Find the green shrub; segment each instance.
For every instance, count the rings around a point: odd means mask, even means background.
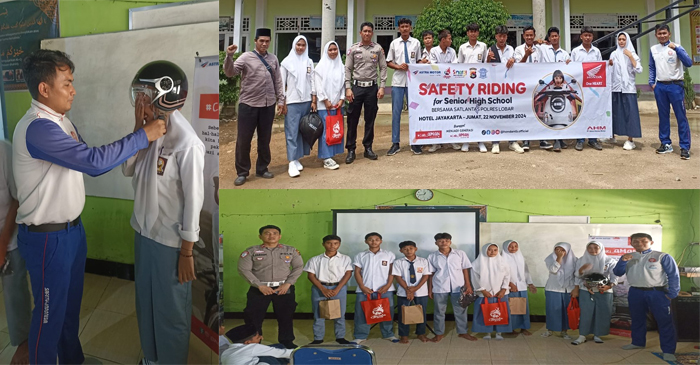
[[[686,67],[684,74],[684,78],[685,100],[685,108],[689,110],[694,108],[695,93],[693,87],[693,81]]]
[[[226,51],[220,51],[219,54],[220,65],[219,80],[219,93],[220,103],[222,106],[221,111],[225,106],[237,105],[240,93],[240,76],[228,77],[225,75],[223,66],[226,56]],[[235,53],[232,57],[235,62],[240,53]]]

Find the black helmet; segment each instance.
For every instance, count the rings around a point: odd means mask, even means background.
[[[591,287],[603,286],[609,284],[610,280],[604,275],[600,273],[591,273],[584,276],[583,277],[583,278],[590,288]]]
[[[316,113],[310,113],[301,118],[299,129],[299,133],[300,132],[304,141],[312,147],[316,140],[317,140],[322,136],[323,132],[323,121],[320,116]]]
[[[188,91],[188,85],[187,78],[183,70],[172,62],[161,60],[151,62],[142,67],[137,73],[132,82],[131,89],[131,102],[133,107],[139,94],[143,93],[150,98],[152,104],[159,109],[166,111],[172,111],[180,108],[184,105]]]

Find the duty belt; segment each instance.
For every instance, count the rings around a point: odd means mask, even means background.
[[[60,231],[77,225],[80,221],[80,215],[75,220],[65,223],[53,223],[37,225],[27,225],[28,232],[45,233]]]
[[[371,87],[375,85],[376,85],[376,81],[363,81],[353,80],[353,85],[355,85],[359,87]]]

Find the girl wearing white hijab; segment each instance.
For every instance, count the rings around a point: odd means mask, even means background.
[[[484,320],[481,305],[485,303],[495,303],[509,294],[509,288],[511,271],[506,261],[499,253],[499,247],[495,244],[489,244],[482,246],[480,255],[474,262],[471,272],[472,276],[472,284],[478,297],[474,306],[474,318],[472,326],[472,335],[480,332],[485,333],[484,339],[491,339],[491,332],[496,331],[495,340],[503,340],[502,332],[512,332],[512,327],[510,319],[507,325],[492,325],[486,326]],[[508,307],[508,313],[503,313],[504,316],[510,316],[510,308]],[[504,302],[508,305],[508,300]]]
[[[637,92],[635,84],[635,74],[641,73],[643,69],[640,58],[635,52],[629,36],[626,32],[620,32],[617,36],[617,49],[611,54],[609,63],[612,67],[612,101],[613,137],[610,141],[615,144],[614,135],[628,136],[628,140],[623,144],[623,149],[627,150],[631,150],[636,147],[632,138],[641,138],[641,128],[637,97]]]
[[[318,104],[318,113],[324,123],[323,133],[318,144],[318,157],[323,160],[324,168],[331,170],[339,169],[339,166],[332,157],[336,155],[344,152],[343,137],[340,143],[330,146],[326,142],[326,116],[330,114],[335,115],[338,113],[342,113],[345,96],[345,90],[344,86],[345,78],[345,69],[341,59],[339,48],[337,42],[331,41],[325,45],[320,61],[314,72],[314,82],[317,94]]]
[[[304,36],[297,36],[293,42],[293,46],[288,55],[281,63],[281,76],[285,90],[286,102],[281,112],[285,115],[285,129],[288,162],[290,160],[288,171],[290,177],[298,177],[303,168],[298,159],[310,154],[310,146],[305,143],[299,131],[299,124],[302,117],[316,110],[316,102],[315,89],[312,77],[314,68],[313,62],[308,56],[308,42]]]
[[[612,286],[617,285],[617,276],[612,272],[618,260],[606,255],[604,246],[596,241],[590,241],[587,246],[583,257],[579,259],[576,265],[575,275],[578,286],[574,290],[578,293],[580,287],[580,298],[579,302],[581,314],[579,328],[579,337],[572,344],[577,345],[586,342],[586,335],[593,334],[595,343],[604,343],[600,336],[608,335],[610,331],[610,321],[612,313],[613,297]],[[610,280],[609,284],[598,287],[588,287],[583,277],[592,273],[601,273]]]
[[[521,252],[520,253],[518,241],[508,240],[503,243],[501,254],[504,261],[510,269],[510,278],[509,287],[510,293],[507,297],[512,298],[528,298],[527,288],[534,294],[537,290],[532,281],[527,265]],[[517,315],[511,314],[511,324],[513,329],[521,328],[521,333],[527,336],[533,334],[527,330],[531,327],[529,312],[529,300],[526,305],[526,314],[522,315]]]
[[[571,250],[571,245],[566,242],[560,242],[555,245],[553,253],[548,256],[545,261],[549,274],[545,287],[546,315],[546,331],[542,333],[541,337],[548,337],[552,335],[552,331],[561,331],[561,336],[565,339],[572,339],[567,335],[568,323],[567,308],[571,299],[577,297],[577,293],[573,293],[575,286],[575,280],[574,273],[577,259]]]

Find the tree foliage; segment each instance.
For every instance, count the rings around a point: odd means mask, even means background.
[[[235,76],[230,78],[225,75],[223,67],[226,55],[226,51],[219,51],[219,64],[220,68],[219,73],[219,96],[222,107],[219,109],[223,111],[223,107],[231,105],[235,105],[238,101],[240,93],[240,76]],[[235,53],[232,57],[235,62],[240,53]]]
[[[417,18],[413,33],[415,37],[422,41],[421,35],[424,30],[432,30],[435,34],[434,45],[438,45],[438,35],[441,30],[448,29],[452,34],[452,47],[456,49],[461,45],[467,42],[466,26],[471,23],[477,23],[480,27],[480,33],[478,39],[489,46],[495,44],[495,27],[499,25],[505,25],[510,16],[505,7],[501,2],[490,0],[433,0],[431,4],[426,7]]]

